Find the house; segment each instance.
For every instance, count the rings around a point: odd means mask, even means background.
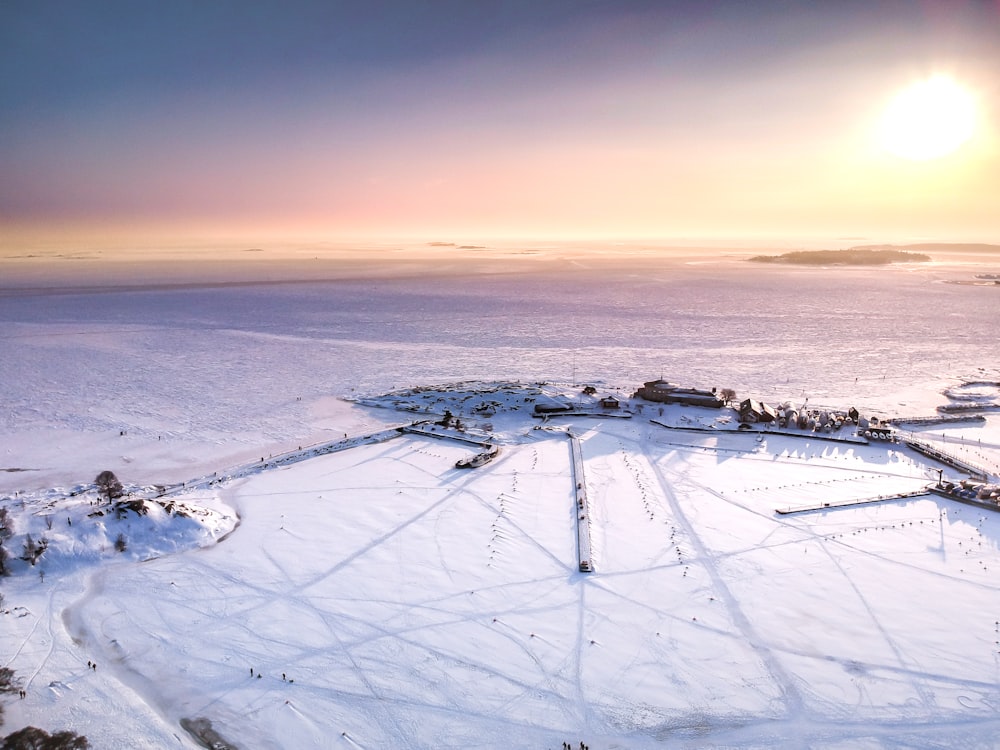
[[[659,402],[667,402],[670,393],[679,386],[672,384],[664,380],[660,379],[647,382],[637,390],[634,396],[640,398],[650,401]]]
[[[533,410],[535,415],[554,414],[573,411],[573,406],[568,400],[561,398],[556,398],[545,395],[541,395],[537,399]]]
[[[607,395],[602,397],[600,401],[600,406],[604,409],[614,410],[619,408],[620,404],[619,400],[615,397],[611,395]]]
[[[769,423],[777,420],[777,414],[775,409],[761,402],[750,399],[746,399],[741,402],[739,410],[740,422],[747,423]]]
[[[650,401],[665,403],[674,403],[712,408],[723,408],[724,402],[716,395],[715,388],[710,391],[700,389],[683,387],[670,383],[662,379],[647,382],[637,390],[635,396]]]

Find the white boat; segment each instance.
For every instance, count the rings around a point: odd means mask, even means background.
[[[476,468],[484,465],[493,459],[499,452],[499,448],[493,447],[491,449],[457,461],[455,465],[456,468]]]

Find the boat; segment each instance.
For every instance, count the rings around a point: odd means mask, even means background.
[[[492,447],[488,450],[469,457],[458,460],[455,465],[456,468],[476,468],[484,465],[490,461],[498,454],[499,450],[497,447]]]

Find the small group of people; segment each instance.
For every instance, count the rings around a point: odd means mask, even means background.
[[[255,675],[254,667],[250,667],[250,677],[256,676],[260,680],[262,677],[262,673],[258,670]],[[285,682],[293,683],[295,679],[287,679],[286,673],[282,673],[281,677],[282,681],[287,681]]]

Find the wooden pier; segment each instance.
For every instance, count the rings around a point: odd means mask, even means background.
[[[786,515],[827,510],[906,499],[931,494],[930,488],[925,488],[914,492],[883,495],[872,497],[815,503],[801,506],[797,506],[780,509],[775,509],[776,514]]]
[[[401,428],[402,432],[409,434],[418,435],[444,440],[449,440],[475,446],[486,450],[495,446],[487,439],[468,436],[453,430],[446,431],[429,429],[424,425],[427,423],[415,423]]]
[[[276,469],[313,458],[350,449],[355,447],[383,442],[402,436],[410,426],[402,425],[369,434],[347,437],[275,455],[208,475],[185,481],[177,484],[156,486],[153,490],[135,494],[146,499],[155,499],[179,494],[195,489],[202,489],[258,473],[262,471]]]
[[[983,481],[990,481],[990,472],[983,468],[971,463],[926,442],[912,438],[906,438],[903,443],[908,447],[927,457],[931,458],[966,473],[971,477]]]
[[[575,510],[577,518],[578,565],[581,572],[593,572],[590,526],[590,512],[584,473],[582,452],[579,439],[570,432],[566,432],[571,442],[575,504]]]

